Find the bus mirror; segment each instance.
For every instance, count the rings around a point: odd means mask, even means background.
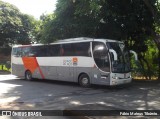
[[[114,61],[117,61],[117,54],[115,50],[111,49],[109,49],[109,52],[113,53],[114,59]]]
[[[130,53],[132,53],[135,57],[136,62],[138,59],[137,53],[135,51],[131,50],[130,49]]]

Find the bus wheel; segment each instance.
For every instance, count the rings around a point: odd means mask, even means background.
[[[79,84],[83,87],[89,87],[90,85],[90,80],[88,75],[86,74],[82,74],[79,78]]]
[[[30,71],[26,71],[25,74],[25,79],[31,81],[32,79],[32,73]]]

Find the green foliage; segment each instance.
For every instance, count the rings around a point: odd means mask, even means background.
[[[149,64],[150,71],[149,73],[148,71],[149,75],[158,77],[158,48],[157,48],[155,43],[153,41],[149,40],[147,42],[146,40],[147,47],[148,45],[148,50],[145,52],[144,57],[147,61]],[[147,66],[145,66],[146,68],[144,69],[147,69]]]
[[[99,21],[98,17],[98,13],[100,10],[100,6],[96,3],[98,2],[92,2],[92,0],[86,0],[82,1],[78,0],[75,0],[75,2],[72,0],[65,0],[67,1],[62,0],[58,0],[57,4],[57,8],[54,14],[52,15],[54,16],[52,20],[47,23],[49,27],[42,27],[45,29],[42,31],[48,31],[45,33],[46,32],[41,33],[41,41],[44,42],[44,41],[48,43],[48,42],[52,42],[58,39],[68,38],[73,37],[79,37],[83,36],[88,37],[93,37],[96,33],[96,31],[97,25]],[[43,26],[47,25],[45,21]]]
[[[121,40],[126,41],[126,44],[131,48],[137,51],[137,50],[141,52],[147,51],[147,47],[144,42],[147,38],[151,36],[151,30],[154,29],[154,20],[151,14],[145,6],[144,2],[141,0],[123,0],[120,2],[116,0],[65,0],[67,1],[62,0],[58,0],[57,2],[57,6],[56,10],[54,14],[54,19],[50,20],[48,24],[52,26],[46,28],[48,32],[41,34],[43,38],[46,37],[44,41],[48,42],[52,42],[57,39],[61,39],[65,38],[85,36],[85,37],[89,37],[108,38]],[[155,4],[155,0],[150,3],[153,5]],[[138,44],[138,49],[134,46]],[[132,44],[129,44],[129,39]],[[139,50],[140,46],[141,47],[141,51]],[[43,23],[46,24],[46,22]],[[45,31],[45,27],[44,30]]]
[[[141,59],[144,59],[140,62],[141,61],[136,62],[132,59],[131,61],[133,70],[133,76],[143,77],[147,77],[145,78],[149,79],[153,78],[158,77],[159,70],[158,69],[158,48],[157,48],[155,43],[149,39],[149,40],[144,43],[147,45],[147,49],[149,50],[145,51],[147,52],[141,53],[141,57],[144,57]]]
[[[45,15],[44,14],[40,17],[39,26],[40,29],[37,29],[37,32],[39,32],[37,35],[37,41],[40,42],[45,43],[52,42],[54,37],[51,35],[54,34],[51,29],[52,29],[53,20],[55,19],[55,15],[53,14],[51,14]]]
[[[156,75],[157,67],[157,62],[156,65],[153,61],[157,60],[158,56],[158,52],[157,51],[156,46],[159,46],[155,39],[155,32],[159,33],[160,25],[160,17],[159,0],[120,0],[122,1],[114,0],[57,0],[57,7],[54,14],[47,15],[42,16],[40,26],[40,31],[37,38],[38,38],[39,42],[48,43],[52,42],[58,39],[61,39],[75,37],[81,37],[81,36],[97,38],[103,38],[114,39],[124,41],[128,49],[132,49],[136,51],[140,60],[139,65],[141,65],[141,70],[145,76],[150,73],[152,75]],[[153,46],[153,41],[156,43]],[[154,56],[151,55],[154,54]]]
[[[6,3],[2,1],[0,1],[0,39],[0,46],[3,47],[9,47],[10,45],[18,43],[19,44],[29,44],[31,41],[33,37],[33,33],[34,29],[35,19],[31,16],[20,13],[20,12],[17,7],[14,6],[8,3]]]
[[[0,65],[0,71],[3,71],[1,70],[6,71],[12,72],[11,71],[11,70],[10,66],[4,65]]]

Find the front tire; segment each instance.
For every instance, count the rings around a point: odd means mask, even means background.
[[[88,75],[86,74],[82,74],[79,78],[79,84],[83,87],[90,87],[90,80]]]
[[[30,71],[26,71],[25,74],[25,78],[26,80],[31,81],[32,79],[32,73]]]

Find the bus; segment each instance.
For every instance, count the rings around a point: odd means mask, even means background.
[[[117,85],[129,83],[132,81],[131,73],[130,60],[130,53],[133,53],[135,57],[135,60],[137,60],[137,54],[133,51],[128,51],[123,42],[114,40],[106,39],[97,39],[91,38],[81,37],[79,38],[75,38],[60,40],[53,43],[47,44],[41,44],[21,45],[17,45],[12,47],[11,60],[12,74],[27,80],[33,80],[34,78],[39,79],[45,79],[62,81],[75,82],[79,83],[82,87],[88,87],[92,84],[104,85],[108,85],[112,86]]]

